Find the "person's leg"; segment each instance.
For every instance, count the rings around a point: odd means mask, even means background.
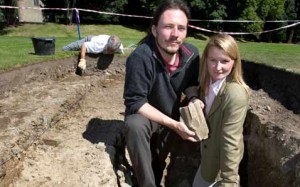
[[[152,162],[152,166],[155,178],[156,184],[156,186],[160,186],[161,181],[163,177],[163,173],[166,166],[166,159],[168,155],[172,150],[174,145],[176,145],[177,135],[176,133],[167,128],[163,126],[159,126],[159,130],[155,133],[154,133],[152,138],[151,140],[151,144],[152,158],[153,156]]]
[[[65,51],[77,51],[81,49],[81,45],[85,42],[91,41],[91,38],[94,36],[90,35],[82,39],[71,43],[65,46],[63,46],[62,50]]]
[[[156,131],[158,126],[156,123],[152,123],[146,118],[139,114],[133,114],[125,117],[125,138],[126,144],[131,161],[138,184],[141,187],[155,187],[155,179],[152,168],[151,163],[152,163],[152,159],[150,147],[150,142],[152,133]]]
[[[202,177],[201,171],[201,167],[200,165],[195,176],[193,183],[193,187],[211,187],[217,182],[209,182],[205,181]]]

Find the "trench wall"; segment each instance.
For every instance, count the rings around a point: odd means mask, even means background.
[[[244,75],[247,82],[253,90],[262,89],[268,93],[270,97],[278,101],[284,105],[287,109],[292,110],[295,114],[300,114],[300,75],[292,72],[289,72],[285,70],[272,67],[262,64],[255,63],[247,61],[243,62]]]
[[[292,125],[294,124],[287,124],[277,121],[267,121],[259,114],[254,110],[249,110],[245,123],[245,152],[244,159],[241,164],[241,168],[245,168],[241,172],[241,182],[242,186],[254,187],[259,186],[286,187],[300,187],[300,132],[287,132],[288,128],[282,126]],[[243,62],[244,75],[247,82],[250,87],[255,90],[262,89],[269,94],[269,96],[278,101],[288,109],[299,115],[300,111],[300,76],[286,71],[266,66],[266,65],[249,62]],[[295,122],[299,124],[300,120]]]

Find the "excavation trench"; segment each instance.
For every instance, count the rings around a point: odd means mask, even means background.
[[[124,107],[122,98],[126,56],[101,56],[88,56],[88,67],[83,77],[75,74],[77,57],[40,63],[0,73],[0,186],[132,186],[131,170],[127,152],[123,152],[124,143],[121,134]],[[245,124],[245,154],[240,169],[242,186],[254,187],[259,186],[300,186],[300,115],[300,95],[300,80],[298,75],[249,62],[242,62],[247,82],[252,88],[250,105]],[[178,146],[177,154],[171,160],[166,171],[164,180],[165,186],[190,186],[199,163],[199,145],[184,142]]]

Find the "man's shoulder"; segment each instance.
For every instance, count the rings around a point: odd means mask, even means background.
[[[184,42],[183,45],[187,46],[189,48],[198,48],[193,44],[188,42]]]
[[[143,56],[152,55],[152,51],[153,51],[151,47],[150,47],[148,43],[143,43],[139,45],[138,45],[131,54],[134,55],[139,55]]]

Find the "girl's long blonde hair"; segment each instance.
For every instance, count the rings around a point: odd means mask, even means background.
[[[209,49],[214,46],[225,51],[225,52],[230,58],[234,60],[234,64],[231,73],[227,76],[231,76],[232,80],[242,85],[246,90],[249,95],[249,88],[247,84],[245,82],[243,78],[242,72],[242,68],[241,59],[238,46],[235,40],[232,36],[225,34],[218,34],[211,37],[204,50],[200,63],[199,75],[200,89],[204,90],[205,94],[207,94],[210,82],[210,76],[208,72],[207,62],[207,57]]]

